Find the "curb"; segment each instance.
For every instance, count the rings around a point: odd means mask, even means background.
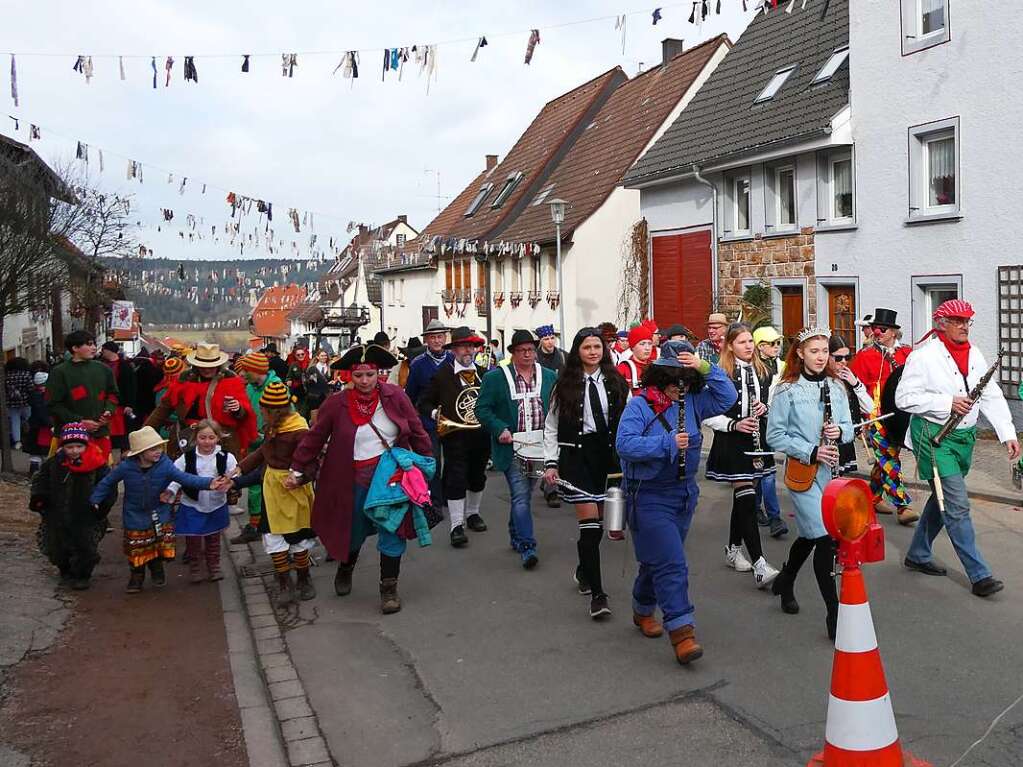
[[[232,565],[232,594],[225,598],[225,623],[228,623],[228,601],[233,598],[238,610],[238,626],[245,632],[244,643],[248,649],[249,664],[240,674],[236,671],[230,625],[228,633],[237,698],[242,714],[244,735],[251,767],[334,767],[338,763],[333,759],[319,725],[318,719],[310,704],[303,684],[292,662],[267,585],[259,573],[260,563],[248,545],[228,545]],[[247,514],[232,518],[226,538],[240,532],[239,521],[247,522]],[[243,704],[243,694],[249,705]]]

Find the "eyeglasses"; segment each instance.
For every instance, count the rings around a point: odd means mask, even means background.
[[[852,354],[841,355],[837,355],[833,354],[831,358],[838,362],[846,362],[851,358]]]
[[[946,324],[958,327],[972,327],[974,323],[973,319],[954,317],[948,317],[943,319]]]

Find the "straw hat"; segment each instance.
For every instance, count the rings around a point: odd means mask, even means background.
[[[194,367],[219,367],[228,361],[229,355],[221,351],[218,344],[209,344],[201,343],[197,345],[196,350],[186,356],[186,361]]]
[[[162,438],[154,428],[149,426],[144,427],[129,434],[129,440],[130,450],[125,453],[125,457],[133,457],[151,448],[165,445],[168,441]]]

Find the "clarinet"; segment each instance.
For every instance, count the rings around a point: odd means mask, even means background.
[[[836,440],[827,438],[823,433],[823,429],[833,423],[833,416],[830,389],[829,383],[826,378],[822,383],[821,392],[821,400],[823,404],[822,444],[825,446],[836,446]]]
[[[976,403],[982,394],[984,389],[992,378],[999,367],[1005,354],[1005,350],[999,350],[996,360],[968,393],[967,398]],[[944,423],[939,431],[931,440],[932,444],[936,447],[954,430],[965,417],[965,414],[960,414],[953,411],[948,420]]]
[[[680,393],[678,403],[678,412],[677,431],[679,434],[686,433],[686,425],[685,420],[686,410],[684,385],[680,384]],[[678,458],[678,481],[684,481],[686,477],[686,450],[684,449],[679,451]]]
[[[756,393],[753,380],[754,373],[752,367],[747,367],[744,372],[745,383],[747,392],[748,406],[747,417],[754,417],[754,406],[756,401]],[[757,453],[763,452],[760,431],[760,420],[757,416],[755,425],[751,435],[753,443],[753,451]],[[753,457],[752,464],[753,468],[757,471],[763,470],[765,464],[763,456],[757,455]]]

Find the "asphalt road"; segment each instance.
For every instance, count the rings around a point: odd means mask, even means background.
[[[399,586],[405,609],[391,617],[378,612],[376,551],[364,550],[351,596],[340,600],[332,592],[333,563],[314,569],[319,597],[302,605],[302,617],[286,632],[287,643],[335,759],[356,767],[443,762],[468,766],[558,764],[615,765],[652,764],[802,765],[822,745],[833,650],[824,630],[824,610],[808,566],[801,575],[796,591],[803,609],[797,617],[782,614],[774,597],[755,589],[751,577],[728,570],[722,563],[731,491],[707,482],[687,547],[703,658],[688,669],[675,664],[667,639],[644,639],[631,624],[629,595],[634,568],[631,544],[603,541],[604,577],[614,614],[609,621],[594,624],[573,585],[576,527],[571,509],[551,510],[534,503],[541,564],[526,573],[506,541],[507,490],[502,476],[492,473],[483,512],[492,529],[472,536],[468,549],[452,550],[444,532],[430,549],[409,548]],[[1023,648],[1019,640],[1023,600],[1023,568],[1019,559],[1023,514],[1011,507],[977,502],[974,513],[980,545],[1007,589],[989,601],[973,597],[945,535],[940,536],[935,557],[953,570],[951,577],[935,578],[905,571],[900,564],[912,533],[886,517],[887,559],[865,569],[869,596],[903,745],[937,767],[950,765],[1023,690]],[[1012,711],[960,767],[1023,764],[1023,704]],[[789,544],[764,538],[769,561],[780,567]]]

